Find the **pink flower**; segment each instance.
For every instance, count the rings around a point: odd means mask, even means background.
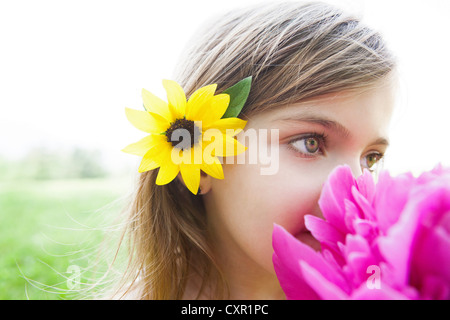
[[[273,239],[274,254],[273,261],[278,279],[288,299],[450,299],[450,170],[440,166],[415,178],[411,173],[403,174],[393,178],[386,170],[380,174],[379,181],[375,183],[370,173],[366,172],[355,180],[348,166],[340,166],[333,171],[323,188],[319,203],[325,220],[312,216],[305,216],[305,225],[315,238],[320,241],[322,250],[318,252],[296,239],[280,226],[274,224]]]

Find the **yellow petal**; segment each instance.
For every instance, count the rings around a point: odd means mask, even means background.
[[[145,132],[150,133],[154,133],[158,134],[164,132],[171,125],[164,118],[156,114],[153,114],[146,111],[134,110],[135,109],[125,108],[126,115],[128,120],[138,129]]]
[[[171,144],[166,141],[156,144],[148,150],[146,154],[142,157],[147,161],[141,163],[142,169],[144,169],[144,165],[147,163],[157,163],[161,166],[167,162],[167,158],[170,157],[170,153],[172,149]]]
[[[174,120],[169,108],[168,103],[167,103],[156,96],[154,95],[150,92],[144,89],[142,89],[142,96],[144,104],[145,109],[149,112],[155,113],[163,117],[169,122],[173,122]]]
[[[155,131],[159,134],[167,131],[171,124],[167,121],[167,119],[158,114],[150,112],[149,113],[152,117],[154,121]]]
[[[218,179],[224,179],[224,176],[223,169],[222,165],[217,157],[214,157],[214,162],[210,164],[209,164],[205,162],[201,165],[200,169],[210,176],[215,178]]]
[[[232,134],[231,135],[229,130],[228,135],[233,136],[237,134],[243,130],[247,123],[247,121],[237,118],[226,118],[224,119],[220,119],[214,122],[209,123],[207,126],[203,125],[203,130],[205,131],[212,128],[215,129],[219,129],[223,134],[227,134],[227,129],[231,129]]]
[[[160,167],[156,181],[157,186],[158,185],[164,185],[169,183],[174,179],[175,179],[179,172],[180,171],[179,166],[170,161],[168,161]]]
[[[214,148],[214,155],[224,157],[238,155],[248,149],[244,146],[238,141],[234,138],[230,136],[226,135],[222,135],[222,140],[223,146],[222,148],[218,147]],[[217,146],[220,146],[220,142],[217,142]]]
[[[176,82],[171,80],[163,80],[163,85],[166,91],[169,107],[173,113],[173,117],[176,119],[182,118],[185,116],[186,106],[186,97],[184,92],[180,85]]]
[[[160,167],[160,164],[152,159],[144,157],[143,158],[138,169],[138,172],[142,173],[143,172],[149,171],[154,169]]]
[[[213,98],[217,85],[213,84],[201,88],[197,90],[192,94],[187,103],[186,112],[186,119],[195,121],[196,120],[200,120],[203,118],[204,114],[210,111],[211,99]]]
[[[186,186],[193,194],[197,194],[198,192],[199,187],[200,183],[200,165],[192,164],[185,164],[181,163],[180,166],[181,175]]]
[[[186,150],[183,150],[181,156],[181,162],[184,164],[193,164],[200,165],[203,161],[203,144],[195,144],[193,148],[190,148]]]
[[[213,122],[218,120],[222,118],[228,107],[230,100],[230,98],[228,94],[220,94],[215,96],[211,99],[210,106],[208,111],[201,120],[203,120],[204,124],[205,125],[209,125],[210,122]]]
[[[152,135],[152,134],[147,136],[135,143],[133,143],[124,148],[122,151],[128,153],[135,155],[142,156],[144,156],[152,147],[157,145],[165,140],[167,141],[166,137],[162,135]]]

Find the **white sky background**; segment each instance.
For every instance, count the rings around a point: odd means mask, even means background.
[[[187,41],[204,21],[225,10],[257,2],[244,0],[139,1],[89,0],[66,1],[58,0],[24,1],[20,0],[8,1],[0,0],[0,155],[14,158],[22,155],[35,145],[56,148],[76,146],[103,149],[112,164],[139,163],[139,158],[119,152],[123,147],[142,138],[145,134],[135,129],[125,118],[124,107],[142,109],[141,89],[145,88],[165,99],[161,78],[172,78],[172,71]],[[400,60],[402,94],[399,104],[401,112],[395,119],[391,139],[391,145],[385,167],[394,173],[411,170],[416,173],[430,169],[440,162],[450,167],[450,103],[448,99],[450,66],[449,58],[450,0],[409,0],[355,0],[351,1],[325,1],[340,4],[363,15],[367,23],[381,31]]]

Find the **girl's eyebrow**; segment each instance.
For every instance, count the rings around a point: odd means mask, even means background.
[[[327,117],[313,115],[309,114],[305,114],[303,115],[298,115],[287,118],[276,119],[275,121],[290,122],[307,122],[317,124],[322,126],[326,128],[337,132],[345,138],[349,137],[351,135],[349,130],[344,126],[338,122],[325,118]]]
[[[335,131],[343,137],[346,138],[350,137],[351,135],[350,131],[344,126],[338,122],[326,118],[326,117],[308,114],[300,115],[292,116],[288,118],[283,118],[274,120],[275,122],[279,121],[286,122],[307,122],[317,124],[322,126],[330,130]],[[370,145],[380,145],[389,146],[389,142],[386,138],[380,137],[371,143]]]

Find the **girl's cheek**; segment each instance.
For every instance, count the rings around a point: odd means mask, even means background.
[[[318,204],[318,200],[320,196],[321,186],[320,184],[315,187],[315,183],[304,184],[296,184],[285,189],[285,191],[279,194],[278,205],[279,210],[275,215],[275,223],[280,224],[293,234],[301,231],[304,227],[304,216],[308,214],[319,216],[321,216]]]

